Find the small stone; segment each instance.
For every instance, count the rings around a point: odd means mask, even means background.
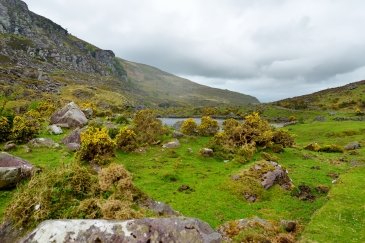
[[[175,138],[181,138],[185,136],[184,134],[178,131],[173,131],[172,137]]]
[[[361,147],[360,143],[356,141],[354,142],[352,142],[348,144],[345,146],[344,147],[345,150],[353,150],[360,149]]]
[[[48,129],[51,134],[58,135],[63,133],[63,132],[62,128],[54,124],[54,125],[49,126]]]
[[[297,228],[297,223],[296,221],[288,220],[282,220],[281,222],[281,226],[288,232],[295,232]]]
[[[212,149],[208,148],[203,148],[200,150],[200,154],[206,157],[210,157],[213,156],[214,153]]]
[[[175,140],[167,143],[162,146],[164,148],[176,148],[180,147],[180,143],[176,138]]]
[[[16,148],[16,144],[14,143],[7,143],[6,145],[5,143],[4,150],[4,151],[8,151],[12,150]]]

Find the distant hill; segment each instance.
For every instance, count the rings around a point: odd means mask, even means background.
[[[163,107],[193,105],[197,106],[226,104],[231,105],[245,105],[251,103],[259,103],[259,101],[254,97],[226,90],[217,89],[195,83],[168,73],[147,65],[130,62],[116,57],[111,50],[103,50],[68,33],[64,28],[48,19],[31,12],[23,1],[17,0],[0,0],[0,89],[5,90],[14,89],[15,86],[24,87],[31,90],[35,97],[47,93],[63,95],[66,88],[67,98],[72,99],[68,92],[75,92],[79,96],[83,89],[88,90],[92,87],[116,93],[124,97],[123,101],[133,106],[137,105],[158,106]]]
[[[273,103],[274,104],[283,107],[294,109],[331,109],[335,110],[342,109],[348,109],[365,108],[365,80],[355,82],[339,87],[327,89],[321,91],[306,95],[290,98],[278,101]]]

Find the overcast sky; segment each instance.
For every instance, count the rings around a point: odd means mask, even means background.
[[[128,60],[148,64],[199,83],[252,95],[264,102],[300,95],[360,80],[365,78],[365,0],[305,0],[301,1],[283,0],[122,0],[25,0],[31,10],[50,19],[64,27],[72,34],[101,48],[113,50],[117,56]]]

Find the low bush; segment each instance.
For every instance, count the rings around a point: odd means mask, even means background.
[[[333,145],[328,145],[322,146],[319,150],[319,152],[334,153],[343,153],[344,151],[343,147],[340,146],[335,144],[331,144]]]
[[[161,120],[157,119],[155,113],[151,110],[141,110],[136,113],[134,118],[133,121],[133,129],[136,134],[137,141],[142,144],[152,144],[158,141],[162,136],[163,135],[167,133],[167,131],[162,124]]]
[[[0,142],[2,142],[6,141],[10,138],[12,125],[8,118],[6,117],[0,117]]]
[[[118,124],[126,125],[130,123],[129,122],[128,118],[122,115],[118,115],[115,119],[114,122]]]
[[[203,116],[201,120],[201,124],[197,127],[198,133],[202,136],[211,136],[215,134],[219,131],[219,126],[217,121],[213,119],[209,116]]]
[[[14,223],[16,227],[22,227],[29,229],[48,219],[66,219],[79,218],[94,219],[98,218],[111,219],[125,219],[138,218],[144,216],[144,210],[140,210],[136,201],[141,193],[132,185],[132,179],[129,174],[122,165],[110,165],[109,167],[102,169],[99,175],[90,168],[73,163],[73,164],[59,168],[45,171],[39,174],[33,176],[29,183],[23,185],[16,191],[12,201],[6,211],[6,216]]]
[[[101,165],[108,163],[109,158],[114,155],[114,150],[116,145],[114,141],[109,137],[108,132],[106,128],[97,128],[91,126],[85,131],[81,133],[81,145],[80,149],[77,153],[77,156],[80,161],[85,161],[96,164]]]
[[[189,119],[184,120],[181,126],[180,131],[185,134],[188,135],[196,135],[197,133],[197,128],[198,128],[197,124],[193,118],[189,118]]]
[[[133,130],[126,127],[124,127],[120,129],[115,139],[117,147],[118,148],[125,152],[129,152],[134,150],[138,147],[136,137],[137,137],[135,132]]]
[[[317,143],[312,143],[303,148],[310,151],[313,151],[318,152],[321,148],[321,146]]]
[[[281,130],[278,130],[274,131],[272,140],[275,144],[279,144],[283,146],[284,148],[287,147],[291,147],[294,145],[295,141],[294,142],[294,137],[287,132],[288,131]]]
[[[40,128],[40,124],[38,120],[32,117],[28,116],[14,116],[13,126],[11,130],[11,138],[17,142],[22,143],[27,142],[34,138],[34,137],[38,135]]]

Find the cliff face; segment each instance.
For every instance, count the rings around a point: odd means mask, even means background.
[[[0,0],[0,31],[1,35],[0,42],[1,48],[0,53],[3,57],[3,62],[15,63],[20,66],[33,67],[47,72],[59,69],[71,71],[90,73],[95,73],[103,76],[114,75],[122,79],[126,79],[126,74],[122,67],[116,59],[114,53],[108,50],[102,50],[71,35],[62,27],[43,17],[29,11],[27,6],[24,2],[17,0]]]

